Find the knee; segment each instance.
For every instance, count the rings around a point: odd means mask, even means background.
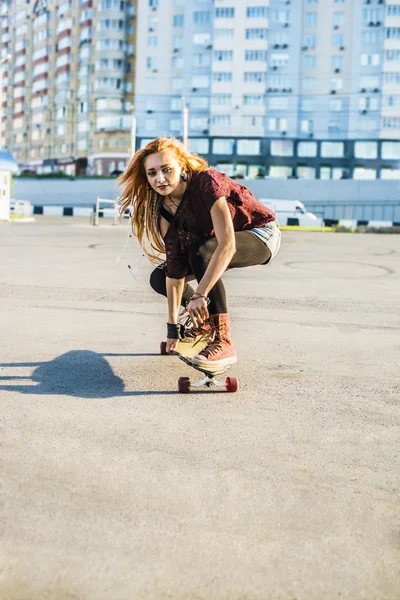
[[[211,238],[207,240],[195,250],[192,253],[190,257],[190,262],[193,260],[197,261],[201,261],[202,263],[207,265],[210,261],[213,254],[217,246],[216,238]]]
[[[151,288],[156,292],[163,295],[166,295],[166,277],[165,268],[156,267],[151,274],[149,280]]]

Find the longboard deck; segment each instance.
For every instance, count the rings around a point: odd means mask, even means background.
[[[190,342],[185,342],[179,341],[177,349],[177,353],[181,356],[187,359],[191,359],[204,349],[207,344],[207,340],[203,340],[199,342],[194,344]]]

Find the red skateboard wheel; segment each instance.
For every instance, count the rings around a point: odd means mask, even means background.
[[[160,354],[162,355],[166,355],[167,353],[167,343],[164,341],[162,341],[160,345]]]
[[[237,378],[235,377],[226,377],[226,391],[229,392],[237,392],[239,388],[239,382]]]
[[[188,393],[190,390],[190,379],[187,377],[180,377],[178,381],[178,391],[182,393]]]

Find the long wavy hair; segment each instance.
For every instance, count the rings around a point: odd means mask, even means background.
[[[121,216],[130,207],[132,231],[137,238],[143,250],[153,264],[159,264],[163,259],[159,256],[165,253],[165,245],[159,229],[159,210],[163,197],[151,188],[146,175],[145,160],[149,155],[167,150],[172,151],[183,172],[187,174],[188,183],[194,171],[205,171],[208,167],[208,162],[197,154],[189,152],[179,140],[173,137],[159,137],[148,143],[145,147],[134,154],[125,171],[118,179],[117,184],[124,187],[122,192],[118,199],[121,204],[120,211]]]

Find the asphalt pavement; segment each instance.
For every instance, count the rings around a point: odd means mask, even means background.
[[[176,382],[181,375],[197,379],[199,375],[176,357],[159,355],[160,341],[165,338],[166,303],[147,286],[151,266],[128,235],[128,224],[90,226],[87,219],[39,218],[33,223],[0,224],[0,323],[1,473],[2,479],[0,600],[344,600],[396,600],[400,597],[399,462],[400,438],[400,236],[387,235],[284,232],[281,252],[270,266],[233,271],[225,276],[238,362],[230,371],[241,380],[238,394],[204,389],[179,395]]]

